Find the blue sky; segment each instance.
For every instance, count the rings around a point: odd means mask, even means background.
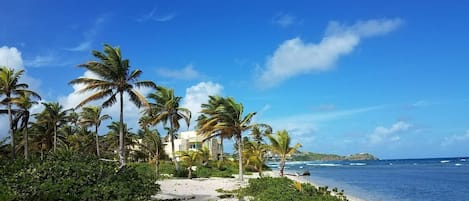
[[[383,158],[402,158],[464,156],[469,155],[469,96],[468,91],[469,55],[468,1],[456,1],[449,3],[442,1],[413,2],[403,1],[361,1],[357,3],[341,1],[273,1],[232,1],[111,1],[31,1],[21,0],[3,2],[0,17],[0,65],[27,69],[25,80],[48,101],[58,101],[71,108],[84,97],[73,92],[80,87],[66,84],[71,80],[80,76],[94,76],[75,66],[91,59],[91,49],[101,50],[104,43],[121,47],[124,57],[129,58],[132,66],[143,70],[142,79],[150,79],[159,84],[174,88],[177,95],[184,97],[183,105],[191,109],[196,117],[200,103],[210,94],[232,96],[245,105],[246,111],[257,111],[256,122],[270,123],[276,130],[288,129],[295,141],[303,144],[302,150],[342,154],[369,152]],[[129,124],[136,129],[138,114],[133,106],[127,106],[125,115]],[[6,125],[2,124],[0,136],[7,136]],[[117,118],[117,107],[106,110]]]

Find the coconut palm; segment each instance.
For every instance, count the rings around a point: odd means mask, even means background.
[[[251,124],[252,119],[256,113],[254,112],[249,113],[243,116],[244,108],[242,104],[236,102],[234,98],[230,97],[225,98],[211,97],[209,101],[213,99],[213,100],[217,101],[211,106],[215,106],[211,110],[207,111],[202,110],[203,116],[199,118],[200,122],[198,122],[199,128],[198,126],[199,133],[205,134],[207,136],[211,137],[215,137],[218,135],[224,135],[229,138],[234,137],[238,144],[238,150],[243,150],[241,140],[243,132],[253,128],[251,127],[257,124]],[[243,165],[242,154],[238,154],[239,170],[239,180],[243,182]]]
[[[99,61],[89,61],[78,66],[85,68],[96,75],[99,78],[93,78],[83,77],[72,80],[69,84],[82,84],[85,86],[78,92],[92,92],[93,94],[85,99],[77,105],[77,108],[82,106],[92,101],[106,98],[102,105],[103,108],[109,107],[115,104],[119,100],[120,105],[119,138],[119,159],[121,168],[126,165],[124,134],[124,118],[123,114],[124,102],[124,93],[128,94],[131,102],[133,102],[137,107],[141,107],[143,105],[150,107],[144,96],[139,93],[134,87],[149,87],[156,88],[156,84],[151,81],[138,81],[138,79],[142,73],[142,71],[138,69],[130,71],[130,67],[129,60],[122,58],[120,47],[113,47],[105,43],[103,53],[95,50],[92,53]]]
[[[177,155],[179,156],[182,161],[186,162],[186,164],[188,167],[188,178],[191,179],[192,179],[192,166],[198,161],[199,161],[201,153],[199,152],[201,151],[188,150],[190,151],[178,151]]]
[[[115,121],[108,125],[107,124],[108,132],[104,137],[104,146],[103,144],[104,151],[106,151],[109,153],[114,153],[120,149],[120,143],[118,144],[120,136],[119,137],[120,129],[120,123]],[[124,138],[125,145],[123,146],[129,147],[135,145],[136,142],[133,139],[136,134],[131,132],[131,128],[127,128],[127,124],[124,124],[123,129],[124,127],[124,134],[125,140]],[[128,153],[128,150],[124,150],[127,151]]]
[[[7,111],[9,119],[9,131],[10,135],[11,153],[12,159],[16,158],[15,146],[15,141],[13,127],[13,118],[12,107],[13,103],[11,99],[20,94],[29,93],[33,96],[40,98],[38,94],[32,91],[28,90],[29,86],[25,83],[20,83],[19,80],[23,74],[25,70],[19,70],[17,71],[13,69],[4,66],[0,68],[0,95],[4,95],[5,97],[0,103],[7,105]]]
[[[174,94],[174,90],[162,86],[158,86],[155,92],[148,95],[148,99],[152,99],[154,101],[151,105],[151,111],[147,111],[147,114],[152,117],[152,124],[154,125],[160,123],[162,123],[165,127],[169,121],[170,126],[168,131],[168,135],[170,139],[171,145],[172,150],[171,157],[175,166],[176,170],[178,170],[179,166],[176,160],[175,155],[175,151],[174,142],[175,134],[180,127],[179,120],[184,120],[189,128],[191,116],[191,112],[186,108],[180,107],[180,101],[183,97],[175,96]]]
[[[257,144],[261,144],[263,141],[263,136],[266,136],[272,133],[272,129],[269,125],[263,124],[259,124],[261,125],[254,125],[251,130],[251,136]]]
[[[68,114],[68,112],[72,110],[70,109],[64,110],[62,105],[57,102],[53,102],[49,103],[42,103],[45,107],[42,115],[41,117],[43,118],[38,119],[38,122],[45,121],[43,122],[50,124],[48,125],[52,125],[54,135],[53,146],[54,153],[57,149],[57,138],[58,140],[57,134],[58,128],[67,123],[69,119]]]
[[[280,176],[284,176],[284,169],[285,163],[287,156],[288,156],[296,152],[301,146],[302,145],[298,143],[292,147],[290,147],[291,139],[287,131],[286,130],[282,130],[277,132],[275,137],[271,135],[267,135],[271,143],[271,148],[273,152],[279,155],[281,160],[279,165],[280,169]]]
[[[23,132],[24,148],[24,156],[27,161],[29,158],[29,143],[28,126],[29,120],[31,115],[29,110],[33,105],[39,103],[36,101],[32,101],[31,97],[41,98],[39,96],[35,96],[30,92],[24,92],[19,96],[13,99],[12,98],[12,103],[14,103],[19,108],[18,111],[15,116],[14,121],[14,125],[16,129],[18,125],[20,122],[20,132]]]
[[[87,126],[95,126],[96,149],[96,153],[97,157],[100,157],[99,141],[99,137],[98,132],[99,127],[104,120],[111,119],[111,116],[110,116],[106,114],[102,115],[102,109],[101,107],[91,106],[85,106],[87,107],[83,107],[82,111],[80,114],[80,118],[79,120],[80,124]]]

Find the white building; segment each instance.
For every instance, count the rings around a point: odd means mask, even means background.
[[[177,139],[174,139],[175,152],[182,151],[196,150],[200,150],[205,145],[209,150],[210,155],[211,159],[216,160],[221,153],[221,144],[219,138],[215,138],[209,139],[203,142],[204,138],[203,136],[197,135],[196,131],[185,131],[187,132],[182,132],[178,135]],[[170,157],[172,156],[172,150],[171,143],[168,138],[164,143],[164,150],[166,154]]]

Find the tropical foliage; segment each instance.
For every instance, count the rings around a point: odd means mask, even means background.
[[[219,136],[223,136],[227,138],[234,138],[238,144],[238,152],[241,153],[243,149],[241,140],[243,132],[249,130],[255,125],[267,127],[269,126],[262,124],[251,124],[252,119],[256,113],[254,112],[249,113],[244,116],[244,108],[242,104],[235,101],[235,99],[231,97],[222,98],[222,97],[211,96],[208,103],[202,105],[201,115],[198,120],[198,133],[209,138]],[[239,180],[243,181],[243,163],[242,154],[238,154],[239,168]]]
[[[269,141],[270,139],[272,151],[280,156],[280,162],[279,166],[280,170],[280,176],[283,176],[284,172],[285,163],[287,156],[289,156],[296,152],[301,146],[302,145],[298,143],[291,147],[291,139],[287,131],[286,130],[282,130],[277,132],[275,137],[272,135],[268,135]]]

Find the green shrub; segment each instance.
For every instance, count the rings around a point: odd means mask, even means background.
[[[155,183],[154,177],[149,176],[150,173],[146,167],[137,165],[131,165],[118,170],[118,164],[114,162],[107,162],[98,160],[95,158],[70,154],[58,154],[49,157],[43,161],[4,161],[0,162],[0,200],[93,200],[149,200],[151,195],[156,194],[159,189],[159,185]]]
[[[240,196],[252,196],[254,201],[268,201],[272,200],[283,201],[342,201],[346,200],[345,196],[341,197],[338,197],[330,195],[330,191],[324,188],[320,188],[326,191],[320,191],[310,184],[302,184],[302,188],[300,189],[295,188],[293,181],[285,177],[276,178],[268,177],[252,179],[249,180],[249,186],[241,190]]]

